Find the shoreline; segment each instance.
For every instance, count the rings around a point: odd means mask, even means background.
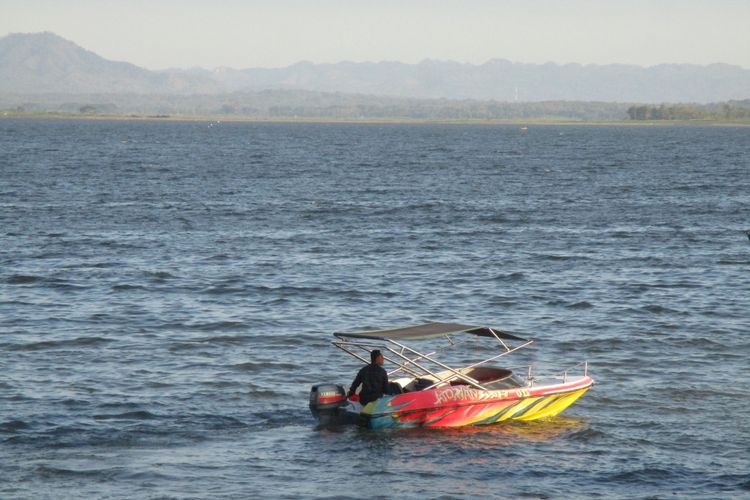
[[[0,111],[0,119],[78,120],[91,121],[152,121],[197,122],[269,123],[363,124],[384,125],[469,125],[544,126],[710,126],[733,127],[750,127],[750,120],[729,121],[724,120],[584,120],[545,118],[535,118],[526,120],[514,119],[447,119],[373,118],[298,117],[276,117],[229,115],[173,115],[151,114],[89,114],[54,112],[34,112]]]

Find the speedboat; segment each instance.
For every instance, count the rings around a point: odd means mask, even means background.
[[[436,322],[391,329],[334,333],[333,345],[367,364],[371,349],[380,349],[388,369],[389,389],[387,394],[362,406],[356,394],[349,398],[344,386],[330,383],[313,385],[310,394],[310,411],[323,424],[355,422],[370,428],[455,427],[473,425],[484,425],[511,420],[529,421],[558,415],[586,393],[595,382],[588,374],[587,361],[578,362],[573,368],[548,377],[534,377],[530,365],[522,376],[507,366],[500,367],[489,364],[534,343],[534,339],[526,339],[515,334],[488,327]],[[483,340],[484,348],[473,346],[470,352],[485,350],[487,341],[494,347],[490,356],[468,364],[452,367],[437,358],[465,343],[473,343]],[[421,352],[405,343],[426,342],[432,350]],[[432,349],[436,342],[440,347]]]

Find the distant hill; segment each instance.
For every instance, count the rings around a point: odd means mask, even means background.
[[[188,93],[221,91],[224,87],[212,79],[197,75],[193,76],[178,72],[156,72],[147,70],[126,62],[117,62],[108,60],[52,33],[45,32],[34,34],[13,34],[0,38],[0,92],[11,93],[62,93],[71,94],[94,93]]]
[[[288,88],[333,92],[345,92],[419,98],[471,99],[528,102],[560,100],[622,102],[712,102],[750,97],[750,70],[725,64],[702,66],[683,64],[666,64],[646,68],[628,65],[524,64],[496,59],[481,65],[464,64],[453,62],[426,61],[413,65],[395,62],[322,64],[300,63],[285,68],[236,70],[225,68],[212,72],[211,76],[233,90]]]
[[[0,38],[0,94],[22,94],[26,96],[40,94],[75,95],[89,94],[172,95],[205,95],[256,92],[267,90],[301,90],[328,93],[340,93],[416,99],[436,99],[514,102],[569,101],[593,101],[613,103],[714,102],[747,99],[750,95],[750,70],[726,64],[699,65],[671,64],[646,67],[626,65],[524,64],[498,59],[479,65],[427,60],[415,65],[396,62],[317,64],[302,62],[284,68],[266,69],[261,68],[239,69],[226,68],[152,71],[124,62],[110,61],[52,33],[32,34],[13,34]]]

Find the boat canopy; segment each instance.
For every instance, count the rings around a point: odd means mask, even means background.
[[[333,334],[340,338],[353,338],[383,340],[422,340],[441,337],[446,337],[452,334],[457,334],[466,333],[486,337],[493,337],[511,340],[528,340],[506,332],[487,327],[475,326],[452,323],[434,322],[392,329],[348,332],[338,332]]]

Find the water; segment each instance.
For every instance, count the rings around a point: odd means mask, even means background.
[[[154,498],[362,496],[405,497],[750,497],[750,241],[750,128],[533,126],[526,132],[510,126],[350,125],[7,120],[0,121],[0,498],[144,497]],[[561,416],[547,421],[453,430],[369,431],[357,428],[319,429],[306,408],[309,385],[325,381],[349,383],[359,365],[329,344],[335,329],[395,326],[429,320],[460,321],[490,325],[535,336],[539,343],[518,362],[555,370],[588,358],[597,386]]]

